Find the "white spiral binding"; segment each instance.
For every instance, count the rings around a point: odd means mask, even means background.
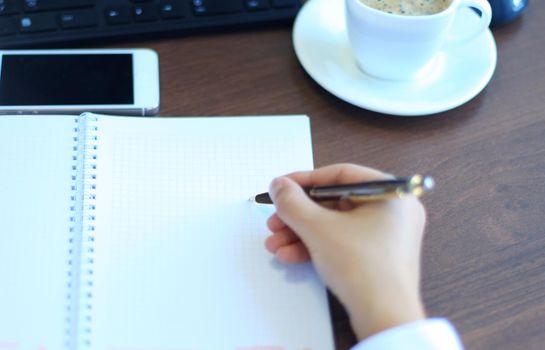
[[[92,297],[95,227],[97,165],[98,135],[97,117],[91,114],[86,114],[74,119],[74,130],[71,168],[72,166],[70,201],[70,217],[67,282],[68,289],[66,307],[65,348],[72,349],[91,346]]]
[[[80,118],[74,118],[71,167],[70,208],[70,222],[68,243],[67,280],[66,311],[66,323],[64,332],[65,336],[65,348],[70,349],[75,348],[76,336],[76,332],[75,325],[77,321],[79,285],[79,265],[81,229],[82,207],[81,189],[83,188],[83,166],[84,160],[82,156],[82,149],[84,146],[84,133],[81,128],[81,122]]]
[[[82,226],[80,262],[79,288],[79,292],[78,339],[79,337],[78,345],[82,348],[91,346],[92,326],[93,286],[95,239],[96,202],[97,172],[98,131],[98,118],[90,113],[83,116],[86,123],[84,157],[85,161],[84,165]]]

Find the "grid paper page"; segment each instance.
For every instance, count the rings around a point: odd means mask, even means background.
[[[308,117],[197,118],[132,119],[99,117],[96,224],[93,264],[93,305],[89,316],[92,321],[90,348],[105,350],[222,350],[324,350],[333,348],[325,290],[310,265],[286,266],[279,263],[264,249],[264,240],[268,234],[265,222],[274,208],[249,202],[248,197],[267,190],[271,178],[291,171],[312,168],[312,155]]]
[[[72,116],[0,116],[0,345],[0,349],[23,349],[42,350],[63,348],[66,310],[68,245],[70,222],[70,199],[72,151],[75,122]]]

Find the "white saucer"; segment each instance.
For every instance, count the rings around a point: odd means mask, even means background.
[[[463,104],[473,98],[488,84],[496,67],[497,53],[495,42],[491,32],[487,30],[470,42],[455,46],[448,46],[439,54],[430,75],[419,80],[407,82],[383,80],[372,77],[361,71],[352,55],[345,29],[344,0],[311,0],[306,2],[296,18],[293,31],[293,41],[296,54],[300,62],[309,75],[326,90],[343,100],[357,106],[373,111],[387,114],[405,116],[420,116],[443,112]],[[459,31],[466,30],[479,21],[476,13],[469,9],[462,9],[456,19],[452,29]]]

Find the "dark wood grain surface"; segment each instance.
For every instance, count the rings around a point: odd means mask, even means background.
[[[545,349],[545,3],[533,0],[522,19],[493,31],[497,41],[499,62],[494,77],[486,89],[470,102],[454,110],[430,117],[406,118],[382,115],[354,107],[332,96],[315,83],[301,68],[293,51],[290,28],[284,27],[115,45],[127,47],[150,47],[158,51],[161,61],[162,115],[227,115],[308,114],[311,119],[315,166],[339,162],[353,162],[380,168],[396,174],[428,173],[434,175],[438,184],[437,190],[425,199],[429,220],[424,246],[422,288],[424,300],[430,315],[449,317],[459,330],[468,349]],[[346,349],[355,342],[342,307],[333,302],[333,319],[337,349]]]

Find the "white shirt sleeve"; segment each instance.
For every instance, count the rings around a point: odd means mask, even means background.
[[[436,318],[417,321],[392,328],[373,335],[351,348],[351,350],[443,350],[462,350],[463,346],[457,332],[449,321],[445,319]]]

